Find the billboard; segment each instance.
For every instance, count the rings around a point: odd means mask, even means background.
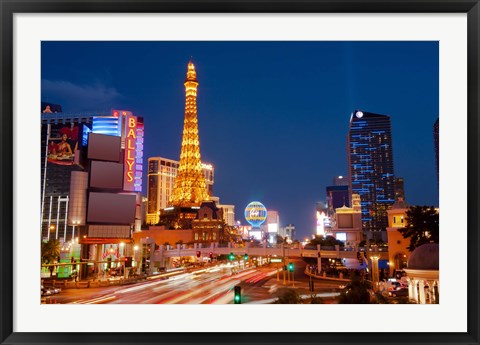
[[[48,144],[47,159],[49,163],[60,165],[74,165],[75,153],[78,147],[79,129],[79,124],[63,125],[65,124],[50,124],[48,134]]]
[[[129,191],[135,191],[135,175],[136,169],[135,165],[136,157],[137,131],[137,117],[130,114],[128,114],[126,120],[126,127],[125,146],[124,169],[124,190]]]

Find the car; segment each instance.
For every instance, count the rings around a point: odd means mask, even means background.
[[[61,289],[57,287],[50,287],[52,288],[47,288],[55,294],[60,293],[61,291]]]
[[[61,292],[61,289],[57,287],[44,287],[42,284],[41,289],[42,296],[46,296],[56,294]]]
[[[42,286],[41,289],[41,296],[47,296],[52,295],[52,292],[51,291],[47,289]]]
[[[408,296],[408,288],[403,287],[398,289],[389,291],[388,295],[391,297],[401,297]]]

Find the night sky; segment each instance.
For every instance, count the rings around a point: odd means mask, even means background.
[[[197,104],[202,161],[213,164],[215,168],[214,195],[220,197],[220,203],[235,205],[236,219],[245,224],[244,208],[251,201],[260,201],[269,209],[279,211],[281,226],[291,223],[297,226],[297,239],[315,232],[315,201],[325,201],[325,187],[331,185],[334,176],[347,174],[346,143],[350,114],[357,109],[391,116],[395,175],[404,178],[406,201],[413,205],[438,205],[438,193],[433,142],[433,125],[438,116],[439,107],[438,42],[185,42],[42,42],[41,80],[42,100],[62,105],[64,113],[104,111],[115,109],[129,110],[145,119],[144,171],[149,157],[158,156],[179,160],[183,124],[185,97],[184,84],[188,62],[192,56],[199,82]],[[146,196],[147,180],[144,176],[143,189]]]

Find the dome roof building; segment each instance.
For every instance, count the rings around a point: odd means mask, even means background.
[[[407,275],[409,290],[409,299],[421,304],[439,304],[439,244],[435,243],[429,243],[417,247],[410,255],[408,262],[408,269],[404,269]]]
[[[410,255],[408,262],[408,269],[425,270],[439,270],[439,245],[436,243],[429,243],[421,246],[415,249]]]

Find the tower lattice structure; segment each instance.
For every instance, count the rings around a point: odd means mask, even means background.
[[[171,206],[189,207],[198,206],[204,201],[209,199],[205,180],[202,169],[198,128],[197,104],[196,100],[198,83],[194,64],[190,61],[188,64],[187,76],[185,82],[186,99],[184,123],[181,153],[178,171],[171,197],[169,202]]]

